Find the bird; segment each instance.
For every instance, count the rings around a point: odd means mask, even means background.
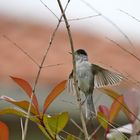
[[[85,115],[87,120],[92,120],[95,115],[96,114],[93,99],[93,92],[95,88],[99,88],[107,86],[115,85],[122,81],[123,80],[123,76],[119,74],[106,69],[95,64],[90,63],[88,59],[88,55],[86,51],[82,49],[79,49],[74,52],[74,53],[76,65],[76,78],[78,83],[78,87],[80,92],[84,93],[85,97],[85,108],[86,112]],[[73,69],[69,76],[67,84],[68,90],[70,92],[74,92],[74,80]]]

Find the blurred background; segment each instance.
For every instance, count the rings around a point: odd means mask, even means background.
[[[90,62],[94,63],[113,71],[121,74],[129,79],[118,86],[112,88],[124,95],[127,103],[132,110],[136,112],[136,108],[139,107],[139,86],[140,76],[139,72],[140,68],[140,44],[139,40],[140,36],[140,19],[139,0],[108,0],[104,1],[100,0],[96,1],[86,0],[71,0],[66,10],[66,14],[71,28],[75,49],[82,48],[88,52]],[[58,1],[46,0],[19,0],[0,0],[0,95],[6,95],[17,100],[28,99],[24,93],[9,77],[10,76],[20,77],[28,81],[33,85],[39,68],[23,52],[19,47],[29,54],[39,65],[41,62],[45,51],[48,47],[51,36],[58,23],[58,19],[61,15],[57,2]],[[39,100],[40,110],[42,109],[43,103],[46,97],[54,86],[63,80],[68,78],[70,71],[71,73],[72,66],[71,55],[67,52],[71,51],[69,42],[64,22],[62,21],[54,39],[53,43],[50,49],[40,76],[36,94]],[[64,93],[59,96],[49,108],[48,112],[53,114],[64,111],[69,111],[71,116],[78,121],[79,119],[75,97]],[[7,115],[0,117],[0,119],[8,124],[10,131],[10,140],[21,139],[20,122],[19,117],[11,116],[13,115]],[[95,90],[95,96],[94,98],[97,109],[99,104],[105,104],[109,106],[111,102],[110,98],[102,94],[99,90]],[[36,139],[46,139],[35,126],[34,124],[30,123],[31,131],[29,131],[27,139],[31,139],[32,133],[36,134]],[[0,109],[11,106],[12,105],[1,101],[0,104]],[[62,0],[63,6],[64,8],[68,0]],[[120,118],[124,121],[124,117]]]

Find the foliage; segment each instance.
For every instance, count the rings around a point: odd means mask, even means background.
[[[45,135],[45,136],[51,140],[55,140],[57,139],[57,135],[63,130],[67,123],[69,119],[69,116],[67,112],[63,112],[59,114],[53,115],[55,116],[46,115],[45,113],[49,106],[54,100],[65,88],[66,80],[58,84],[50,93],[46,98],[45,102],[44,103],[43,112],[39,112],[39,108],[38,103],[39,105],[37,98],[35,94],[33,94],[33,101],[31,107],[31,112],[30,110],[31,115],[29,117],[30,120],[37,124],[37,125],[40,129]],[[17,101],[9,97],[5,96],[1,96],[0,99],[4,100],[8,102],[17,106],[18,108],[15,109],[11,108],[6,108],[2,110],[0,110],[0,115],[9,114],[13,114],[17,115],[21,117],[27,117],[27,114],[30,102],[29,104],[29,102],[25,100],[19,101]],[[23,79],[15,77],[11,77],[25,92],[31,99],[32,93],[32,88],[28,82]],[[3,129],[2,133],[4,131],[7,135],[5,135],[5,140],[6,140],[6,136],[8,135],[7,131],[8,130]],[[0,127],[4,127],[4,125],[0,124]],[[0,134],[2,135],[1,132]]]

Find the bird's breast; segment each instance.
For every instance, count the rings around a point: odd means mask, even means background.
[[[76,65],[76,71],[78,80],[78,84],[80,88],[83,92],[85,92],[89,91],[91,84],[92,83],[94,78],[91,68],[91,64],[88,62],[82,62]]]

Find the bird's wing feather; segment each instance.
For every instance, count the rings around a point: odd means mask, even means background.
[[[67,90],[67,93],[74,95],[75,95],[74,81],[73,76],[73,70],[69,76],[67,83],[66,87],[67,86],[66,88]]]
[[[115,73],[100,67],[96,65],[92,64],[93,68],[93,74],[95,75],[94,80],[94,86],[95,88],[99,88],[107,86],[115,85],[122,81],[124,78],[124,77],[119,74]]]

